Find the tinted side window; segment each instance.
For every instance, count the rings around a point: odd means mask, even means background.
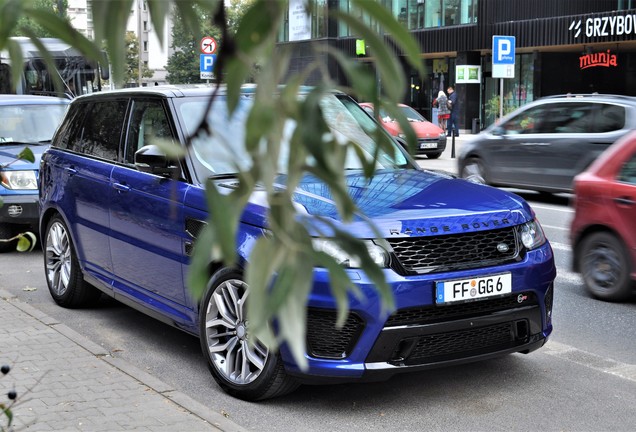
[[[598,133],[609,132],[623,129],[625,126],[625,108],[622,106],[607,104],[599,104],[596,120],[592,123],[591,128],[592,128],[591,132]]]
[[[589,132],[589,126],[593,121],[593,115],[596,104],[581,102],[583,103],[557,103],[546,106],[539,129],[539,133],[585,133]]]
[[[113,161],[118,159],[119,146],[128,102],[127,100],[113,100],[93,104],[86,116],[81,134],[74,140],[73,149],[82,153]]]
[[[502,125],[507,134],[520,134],[539,133],[539,127],[546,108],[545,104],[527,109],[512,118]]]
[[[87,104],[72,104],[53,141],[52,145],[61,148],[71,150],[76,150],[73,144],[77,142],[77,137],[81,136],[81,133],[83,129],[83,123],[87,109]]]
[[[159,139],[174,141],[170,123],[162,104],[161,100],[135,100],[132,106],[130,123],[128,133],[126,150],[124,159],[127,164],[134,164],[134,155],[136,151],[145,146],[151,144],[157,144]]]

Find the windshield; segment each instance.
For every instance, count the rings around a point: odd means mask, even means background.
[[[207,119],[212,134],[201,133],[192,140],[192,152],[199,169],[203,169],[205,177],[226,175],[251,168],[250,158],[245,148],[245,126],[252,102],[251,98],[243,97],[232,116],[228,115],[225,99],[219,97],[214,103]],[[321,106],[325,119],[333,134],[333,138],[343,144],[349,141],[353,142],[367,159],[371,161],[376,147],[374,134],[378,133],[378,125],[348,96],[329,94],[322,99]],[[207,104],[207,97],[176,99],[178,111],[187,133],[191,135],[199,124]],[[393,169],[407,167],[412,167],[404,153],[394,144],[391,153],[380,152],[376,164],[376,169]],[[279,173],[286,174],[289,149],[289,140],[297,125],[292,119],[285,124],[282,150],[277,169]],[[362,169],[359,157],[352,147],[345,161],[345,170]],[[311,165],[313,161],[308,159],[307,163]]]
[[[37,143],[50,141],[65,112],[67,105],[63,104],[37,105],[10,105],[4,106],[0,105],[0,143],[11,143],[15,142],[26,143]]]
[[[400,108],[403,113],[410,122],[423,122],[427,120],[414,109],[408,106],[400,106]]]

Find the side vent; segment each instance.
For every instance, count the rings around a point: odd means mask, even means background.
[[[192,218],[186,218],[185,225],[185,232],[193,239],[191,240],[196,240],[205,226],[207,222]],[[194,241],[185,241],[185,252],[187,256],[191,256],[193,251],[194,245]]]

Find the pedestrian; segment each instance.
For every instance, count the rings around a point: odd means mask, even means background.
[[[448,106],[450,110],[450,116],[447,123],[447,136],[450,137],[454,132],[454,136],[458,137],[459,135],[458,123],[459,103],[458,97],[454,90],[453,86],[449,86],[447,90],[448,94]]]
[[[433,106],[438,109],[438,124],[441,129],[446,133],[447,121],[450,116],[450,111],[448,107],[448,99],[446,95],[443,90],[440,90],[437,97],[433,102]]]

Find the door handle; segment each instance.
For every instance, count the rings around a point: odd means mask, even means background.
[[[620,205],[631,206],[635,204],[636,204],[636,201],[635,201],[629,197],[616,197],[613,201]]]
[[[130,187],[126,185],[118,183],[113,183],[113,188],[120,192],[126,192],[130,191]]]
[[[73,175],[77,174],[77,170],[71,167],[65,167],[64,170],[69,176],[73,176]]]

